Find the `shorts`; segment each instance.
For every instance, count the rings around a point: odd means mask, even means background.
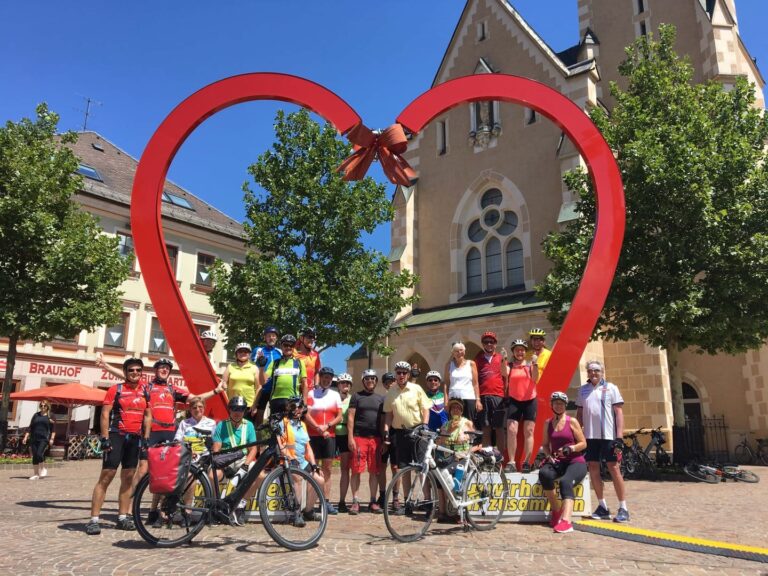
[[[585,458],[587,462],[598,462],[602,460],[609,462],[617,462],[617,457],[612,448],[613,440],[595,439],[587,439],[587,446],[585,454]]]
[[[411,465],[417,459],[416,450],[416,440],[410,437],[412,429],[393,429],[395,438],[394,455],[393,461],[400,469]]]
[[[395,466],[396,442],[396,437],[393,431],[390,437],[390,444],[385,444],[382,440],[380,449],[381,457],[381,463],[384,465],[391,462],[391,466]]]
[[[507,416],[507,408],[505,404],[504,398],[499,396],[486,395],[481,397],[481,401],[483,405],[483,411],[478,414],[477,419],[475,423],[478,428],[504,428]]]
[[[147,442],[147,447],[151,447],[162,442],[173,442],[175,438],[175,432],[171,431],[152,431]],[[146,462],[147,458],[146,451],[140,451],[140,459]]]
[[[141,436],[137,434],[122,434],[115,432],[110,432],[109,437],[111,445],[111,450],[102,453],[102,469],[106,469],[115,470],[122,465],[122,469],[134,469],[138,466]]]
[[[331,459],[335,458],[336,452],[336,438],[334,437],[324,438],[320,436],[310,436],[310,443],[316,461],[324,459]]]
[[[263,387],[259,392],[255,402],[257,410],[264,411],[269,403],[271,394],[271,389],[267,390]]]
[[[348,434],[342,435],[336,435],[336,456],[346,453],[350,452],[348,444]]]
[[[356,445],[356,450],[351,454],[350,463],[352,474],[361,474],[367,469],[370,474],[377,474],[380,469],[379,457],[381,445],[381,440],[377,437],[354,437]]]
[[[514,420],[518,422],[525,421],[535,422],[537,415],[537,397],[530,400],[521,401],[510,397],[508,398],[507,417],[510,420]]]

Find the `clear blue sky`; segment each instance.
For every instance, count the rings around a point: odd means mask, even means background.
[[[121,2],[49,0],[1,3],[0,18],[4,25],[0,41],[0,122],[33,115],[35,104],[44,101],[61,116],[60,129],[82,129],[86,96],[97,101],[87,125],[138,159],[158,124],[176,104],[200,87],[227,76],[256,71],[284,72],[307,77],[336,92],[356,109],[370,128],[387,127],[407,103],[430,86],[464,5],[464,0],[414,0],[309,2],[294,0],[245,0],[213,2],[169,0]],[[279,104],[259,102],[229,108],[205,122],[184,144],[170,170],[170,179],[240,221],[244,216],[241,187],[247,177],[246,168],[272,143],[272,119]],[[578,42],[577,0],[510,0],[555,51],[566,48]],[[768,64],[768,43],[764,30],[768,17],[767,0],[736,0],[741,36],[760,65]],[[389,247],[389,226],[382,226],[366,243],[387,254]],[[325,363],[342,371],[349,347],[326,352]],[[384,181],[379,171],[371,174]]]

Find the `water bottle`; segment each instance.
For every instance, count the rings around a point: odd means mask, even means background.
[[[464,475],[464,467],[463,463],[459,463],[456,468],[453,475],[454,491],[458,493],[461,487],[461,483]]]
[[[448,468],[439,468],[439,472],[443,478],[446,483],[447,486],[452,486],[453,484],[453,479],[450,473],[447,469]]]

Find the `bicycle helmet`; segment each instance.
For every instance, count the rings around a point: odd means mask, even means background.
[[[279,336],[279,331],[276,327],[272,326],[267,326],[263,331],[264,336],[269,333],[273,333]]]
[[[161,358],[154,363],[153,368],[154,369],[156,370],[162,366],[167,366],[169,370],[173,370],[173,363],[170,359],[166,358]]]
[[[246,342],[241,342],[236,345],[234,350],[236,352],[242,349],[246,349],[250,353],[252,349],[250,344]]]
[[[513,351],[515,347],[522,347],[527,350],[528,346],[528,344],[525,340],[521,339],[515,339],[511,344],[511,348]]]
[[[386,372],[382,377],[382,382],[384,383],[391,382],[395,381],[396,378],[393,372]]]
[[[316,338],[316,333],[314,328],[310,327],[306,327],[301,331],[301,336],[306,337]]]
[[[247,404],[243,396],[234,396],[229,400],[228,407],[230,411],[234,410],[238,410],[245,411],[247,408]]]
[[[201,333],[200,338],[203,339],[208,339],[216,341],[218,341],[218,338],[217,333],[211,330],[206,330]]]
[[[363,371],[362,375],[361,380],[365,380],[365,379],[370,377],[375,378],[378,382],[378,376],[375,370],[371,369],[367,369]]]
[[[410,372],[411,368],[411,364],[405,361],[400,361],[395,364],[395,371],[401,370],[405,370],[409,372]]]
[[[429,379],[434,377],[438,379],[438,380],[442,382],[442,378],[440,372],[435,370],[431,370],[433,371],[429,371],[426,375],[426,379],[429,380]]]
[[[284,412],[287,416],[288,415],[292,414],[295,410],[299,408],[303,408],[304,406],[303,398],[300,396],[295,396],[287,399],[286,406]]]
[[[498,340],[495,332],[491,331],[487,331],[485,332],[484,332],[481,338],[481,342],[487,339],[491,339],[495,342],[499,341]]]
[[[567,404],[568,402],[568,397],[565,393],[558,391],[556,391],[552,393],[550,398],[550,402],[554,402],[555,400],[559,400]]]
[[[281,337],[280,342],[281,344],[285,344],[287,343],[293,345],[297,344],[296,343],[296,337],[291,334],[286,334]]]
[[[338,382],[348,382],[351,384],[353,380],[352,381],[352,376],[348,373],[345,372],[338,375]]]
[[[543,329],[539,328],[531,328],[528,333],[529,337],[542,337],[542,338],[546,336],[546,332]]]
[[[329,375],[333,377],[335,374],[334,369],[328,366],[324,366],[322,367],[321,367],[318,373],[321,376],[325,375]]]
[[[129,366],[136,365],[140,366],[143,370],[144,366],[143,362],[140,358],[132,357],[125,360],[122,365],[123,367],[123,371],[125,372]]]

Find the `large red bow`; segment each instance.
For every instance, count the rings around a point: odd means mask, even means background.
[[[407,150],[407,140],[403,127],[397,123],[376,134],[361,123],[353,127],[345,136],[355,145],[355,152],[345,159],[336,171],[344,173],[343,181],[358,180],[363,178],[373,160],[378,157],[384,171],[389,180],[393,183],[411,187],[411,181],[416,178],[416,173],[401,155]]]

